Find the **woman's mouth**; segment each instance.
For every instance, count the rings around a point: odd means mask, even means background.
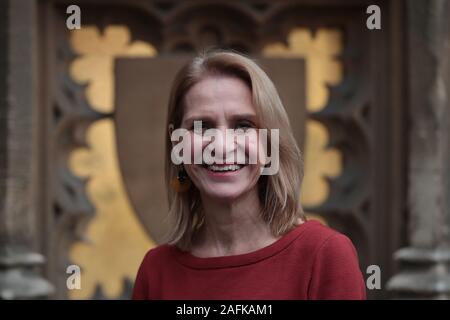
[[[203,167],[209,171],[213,173],[222,174],[230,173],[238,171],[244,167],[244,165],[236,164],[214,164],[210,165],[204,164]]]

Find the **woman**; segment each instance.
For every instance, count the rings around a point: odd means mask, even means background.
[[[302,176],[301,155],[290,128],[288,118],[274,85],[263,71],[251,60],[241,55],[225,51],[215,51],[198,56],[187,64],[178,74],[174,82],[169,103],[166,146],[166,173],[170,210],[174,222],[172,233],[167,243],[150,250],[146,255],[138,271],[133,293],[133,299],[365,299],[365,286],[358,264],[357,254],[350,240],[345,236],[315,221],[306,221],[299,199]],[[269,129],[268,144],[271,148],[276,144],[278,159],[271,153],[271,163],[267,163],[268,158],[263,143],[261,129]],[[265,168],[278,160],[275,174],[262,175]],[[174,156],[173,149],[186,141],[182,157]],[[235,133],[232,139],[226,139],[227,129]],[[195,145],[203,151],[200,161],[196,152]],[[245,158],[245,163],[236,163],[237,155]],[[175,132],[183,136],[182,141],[173,138]],[[214,128],[214,139],[205,134]],[[208,150],[214,159],[204,160]],[[245,134],[244,143],[235,137]]]

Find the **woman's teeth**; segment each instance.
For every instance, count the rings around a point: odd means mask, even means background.
[[[220,165],[222,166],[214,165],[208,165],[207,168],[208,169],[215,172],[219,172],[234,171],[241,169],[244,166],[238,165]]]

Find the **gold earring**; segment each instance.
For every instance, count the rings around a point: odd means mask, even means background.
[[[191,185],[191,182],[184,168],[182,167],[178,172],[177,177],[173,179],[172,178],[171,185],[176,192],[181,193],[188,191]]]

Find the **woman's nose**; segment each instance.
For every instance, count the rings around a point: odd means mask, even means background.
[[[214,152],[215,159],[220,161],[224,163],[234,163],[235,144],[233,130],[223,127],[215,129],[212,140],[209,141],[214,145],[209,146],[213,148]]]

